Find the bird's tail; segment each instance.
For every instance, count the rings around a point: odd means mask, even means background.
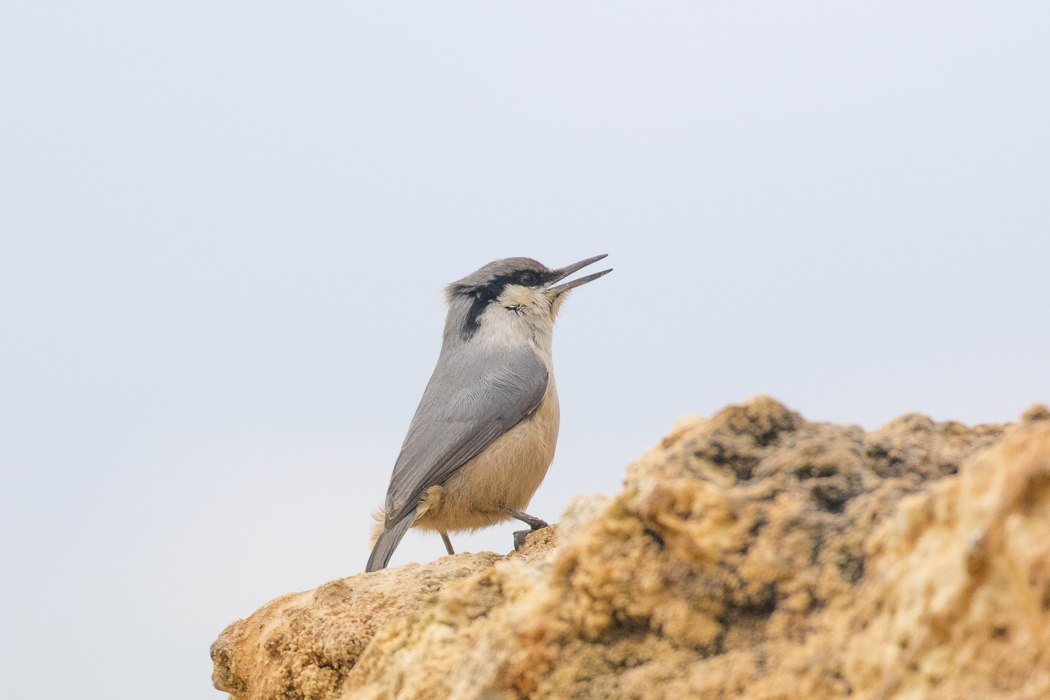
[[[386,567],[393,553],[409,527],[413,524],[416,514],[415,508],[391,527],[383,531],[377,539],[366,566],[366,572],[374,572]]]

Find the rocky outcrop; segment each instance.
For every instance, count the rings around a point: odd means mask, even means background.
[[[465,555],[329,582],[315,591],[282,597],[226,629],[213,647],[216,686],[238,700],[281,698],[728,698],[1050,698],[1050,411],[1032,408],[1017,425],[967,427],[907,414],[876,431],[808,422],[771,399],[761,396],[709,418],[687,417],[627,471],[624,490],[613,499],[586,498],[575,501],[558,528],[534,533],[522,553]]]
[[[416,612],[448,584],[491,569],[495,563],[507,558],[488,552],[475,554],[467,553],[443,557],[428,565],[414,564],[327,582],[315,590],[284,595],[264,605],[246,620],[238,620],[228,626],[212,646],[213,685],[235,698],[333,698],[366,647],[383,626]],[[545,557],[552,549],[557,527],[535,533],[522,551],[512,556],[520,560]]]

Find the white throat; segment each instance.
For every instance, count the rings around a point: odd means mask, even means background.
[[[486,347],[520,347],[527,345],[546,359],[550,358],[554,320],[551,316],[550,303],[544,291],[526,288],[509,284],[498,299],[488,305],[479,318],[479,328],[472,341]]]

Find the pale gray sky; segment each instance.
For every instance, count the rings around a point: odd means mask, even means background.
[[[1032,402],[1050,400],[1050,281],[1050,7],[1044,3],[460,3],[456,4],[28,2],[9,0],[0,7],[0,682],[6,697],[212,699],[208,646],[226,624],[276,596],[363,570],[370,510],[382,502],[393,461],[436,357],[443,318],[440,287],[497,257],[526,254],[554,267],[604,252],[615,273],[574,293],[560,319],[554,346],[563,413],[558,456],[529,511],[552,521],[576,492],[616,492],[625,467],[684,413],[708,413],[763,391],[814,419],[875,426],[908,410],[969,423],[1012,420]],[[392,562],[428,561],[444,552],[439,539],[409,534]],[[455,543],[466,550],[510,548],[510,525]]]

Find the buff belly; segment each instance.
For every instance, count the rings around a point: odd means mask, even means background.
[[[554,378],[551,374],[548,386],[537,412],[529,419],[518,424],[451,476],[443,486],[435,486],[427,491],[420,505],[417,517],[412,527],[445,532],[480,529],[512,518],[497,509],[501,506],[524,510],[541,483],[554,457],[560,421],[560,412]]]

